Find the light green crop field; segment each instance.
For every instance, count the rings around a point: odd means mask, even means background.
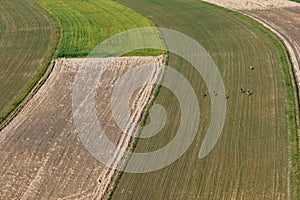
[[[1,0],[0,3],[0,82],[0,125],[4,123],[12,114],[27,96],[47,70],[50,63],[53,52],[52,45],[55,45],[54,33],[52,30],[51,24],[44,11],[38,8],[30,0]]]
[[[126,7],[110,0],[85,0],[87,1],[79,0],[66,1],[62,0],[38,0],[37,2],[49,11],[59,22],[62,36],[60,44],[58,48],[57,57],[82,57],[87,56],[90,52],[92,50],[104,40],[115,34],[134,28],[145,27],[152,27],[155,25],[148,19]],[[133,53],[135,55],[158,55],[164,53],[161,51],[157,51],[153,50],[150,52],[146,50]]]
[[[198,41],[211,55],[220,69],[229,97],[227,104],[226,122],[221,137],[213,150],[205,159],[199,160],[198,153],[210,121],[210,97],[202,97],[201,92],[207,92],[207,88],[198,73],[185,61],[171,54],[168,62],[189,80],[198,97],[201,111],[201,120],[197,136],[188,151],[179,159],[171,165],[161,170],[145,174],[133,174],[125,173],[118,177],[112,199],[287,199],[289,192],[293,200],[299,196],[299,160],[297,148],[297,117],[294,84],[291,75],[291,68],[282,45],[273,35],[251,20],[236,13],[196,0],[117,0],[139,12],[139,14],[124,6],[109,0],[37,0],[38,3],[57,19],[58,25],[47,14],[33,6],[32,1],[10,0],[2,0],[0,4],[0,59],[1,63],[0,82],[0,112],[5,114],[0,116],[0,123],[20,104],[44,74],[57,47],[56,57],[84,57],[99,43],[112,35],[129,29],[156,25],[176,30],[186,34]],[[176,99],[168,89],[161,87],[155,102],[163,105],[169,114],[166,125],[158,135],[149,139],[139,139],[135,152],[148,152],[162,147],[173,138],[180,122],[180,108]],[[135,55],[156,55],[164,52],[144,50],[133,53]],[[254,95],[241,94],[239,88],[250,89]],[[288,159],[291,159],[291,167],[288,171]],[[251,64],[256,70],[248,69]]]
[[[23,1],[19,0],[2,0],[0,4],[0,59],[1,63],[0,80],[0,125],[7,121],[21,104],[45,74],[49,67],[51,61],[55,53],[55,57],[80,57],[85,56],[97,45],[102,41],[112,35],[132,28],[153,26],[152,22],[146,18],[126,7],[108,0],[102,1],[91,0],[87,1],[78,0],[72,1],[52,0],[54,1],[40,0],[36,1],[28,0]],[[162,51],[147,50],[133,52],[127,55],[157,55],[165,52]],[[45,11],[45,7],[52,15]]]
[[[123,199],[248,199],[287,199],[290,193],[292,200],[299,197],[298,183],[299,177],[297,143],[297,108],[294,82],[291,76],[291,67],[285,50],[277,38],[252,20],[237,13],[195,0],[117,0],[121,3],[147,16],[158,26],[173,29],[186,34],[198,41],[211,55],[217,64],[222,75],[229,98],[227,104],[226,122],[221,137],[212,152],[202,160],[198,159],[198,154],[210,120],[210,98],[201,96],[201,92],[208,92],[205,84],[202,79],[188,63],[173,55],[169,56],[169,65],[175,68],[189,80],[199,99],[201,121],[197,136],[188,151],[179,159],[168,167],[151,173],[141,174],[120,173],[115,185],[115,189],[110,198],[118,200]],[[165,126],[160,133],[149,139],[139,139],[134,152],[149,152],[160,148],[167,144],[174,136],[180,122],[180,108],[176,99],[168,89],[162,87],[155,102],[164,106],[168,114],[168,118]],[[240,93],[240,88],[252,90],[254,94],[250,96]],[[293,163],[288,171],[288,159]],[[248,69],[252,65],[256,70]],[[288,173],[292,174],[289,179]]]

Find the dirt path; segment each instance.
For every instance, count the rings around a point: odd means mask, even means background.
[[[75,130],[72,115],[72,98],[73,84],[76,73],[84,59],[60,59],[57,60],[53,71],[45,83],[16,117],[0,133],[0,175],[0,199],[97,199],[105,195],[115,175],[115,171],[108,169],[102,164],[90,155],[81,143]],[[117,58],[113,68],[109,68],[100,82],[96,98],[98,118],[110,139],[121,147],[126,149],[130,146],[131,138],[121,132],[115,124],[110,109],[110,96],[112,92],[112,83],[129,69],[138,65],[156,62],[156,69],[149,76],[156,80],[162,72],[164,60],[163,56],[158,57],[127,57]],[[143,111],[152,96],[153,85],[142,88],[137,92],[133,102],[133,110],[132,115],[135,121],[139,121]],[[98,183],[101,178],[101,184]]]
[[[300,102],[300,33],[300,3],[292,2],[288,0],[253,0],[249,1],[237,0],[229,0],[225,1],[217,0],[203,0],[211,3],[237,11],[252,18],[277,35],[284,44],[289,54],[291,62],[292,62],[294,78],[296,82],[298,90],[298,99]],[[288,184],[287,188],[288,200],[291,196],[290,183],[290,176],[291,162],[289,159],[288,176]],[[298,141],[300,141],[300,133],[298,130]],[[298,147],[300,150],[300,143],[298,143]]]
[[[262,10],[274,8],[280,8],[295,7],[299,6],[299,4],[295,2],[293,2],[289,0],[205,0],[203,1],[209,2],[213,4],[219,5],[219,6],[227,8],[234,10]]]
[[[293,65],[294,75],[297,82],[299,89],[300,83],[300,37],[299,32],[300,34],[300,7],[295,7],[293,8],[287,8],[271,9],[263,10],[241,11],[242,13],[247,15],[259,22],[278,36],[284,43],[289,53],[291,61]],[[298,95],[300,96],[300,92]]]
[[[239,0],[229,0],[225,1],[217,0],[203,0],[211,3],[227,8],[235,10],[244,14],[254,19],[270,30],[278,36],[282,40],[286,47],[288,51],[293,65],[294,75],[297,82],[298,88],[300,87],[300,65],[299,67],[300,59],[300,3],[292,2],[288,0],[253,0],[249,1]],[[300,99],[300,92],[299,97]]]
[[[284,44],[289,54],[291,62],[292,62],[294,78],[296,82],[298,90],[298,101],[300,101],[300,34],[299,36],[300,30],[300,7],[294,7],[292,8],[282,8],[262,10],[242,11],[242,13],[254,19],[270,30],[279,37]],[[290,185],[291,181],[290,178],[292,163],[289,158],[288,173],[288,184],[287,189],[288,199],[292,198],[291,197],[291,190]],[[298,129],[298,141],[300,140],[300,133]],[[300,143],[298,142],[298,147],[300,150]],[[299,124],[299,118],[298,121]]]

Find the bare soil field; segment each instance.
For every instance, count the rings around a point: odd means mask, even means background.
[[[274,8],[282,8],[299,6],[299,4],[295,2],[293,2],[289,0],[224,0],[226,1],[220,0],[204,0],[204,1],[212,3],[219,6],[235,10],[252,10],[261,9],[259,10]]]
[[[81,143],[76,132],[72,116],[72,100],[73,84],[77,70],[85,59],[57,59],[53,71],[45,83],[32,99],[12,122],[0,132],[0,175],[0,199],[97,199],[106,195],[112,180],[115,174],[115,170],[110,170],[105,167],[101,163],[91,156]],[[121,131],[114,123],[110,109],[109,109],[113,83],[124,73],[129,69],[142,64],[157,62],[157,67],[150,76],[157,79],[163,71],[164,56],[157,57],[127,57],[117,58],[112,67],[107,70],[99,82],[96,98],[98,118],[104,129],[108,130],[108,135],[113,142],[126,149],[130,146],[131,138],[121,133]],[[152,96],[154,86],[150,85],[140,89],[136,94],[132,101],[133,111],[133,116],[137,116],[134,120],[139,121],[141,117],[142,113]],[[101,184],[98,182],[101,178]]]

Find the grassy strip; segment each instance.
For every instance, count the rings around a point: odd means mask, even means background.
[[[42,0],[37,1],[50,13],[58,19],[58,26],[62,35],[58,50],[55,58],[64,57],[68,58],[73,57],[86,57],[93,48],[112,35],[134,28],[155,26],[150,20],[126,7],[109,0],[102,2],[91,0],[85,2],[78,0],[70,2],[67,2],[59,0],[54,1]],[[126,54],[123,56],[145,56],[166,54],[166,51],[162,50],[148,49],[139,49]],[[150,108],[153,103],[155,98],[158,94],[159,86],[155,88],[154,96],[150,104],[147,109],[145,116],[140,124],[144,125],[149,114]],[[119,171],[113,184],[113,188],[109,193],[108,198],[110,199],[123,173]],[[82,31],[89,39],[82,41],[80,35],[75,34]],[[119,14],[113,13],[113,9],[106,6],[118,7],[116,8],[123,10]],[[127,13],[126,21],[121,24],[122,13]],[[135,20],[134,23],[126,23],[131,17]],[[132,152],[137,145],[137,139],[133,143]],[[85,7],[78,8],[78,4],[82,4],[86,2]],[[74,25],[74,19],[78,20],[78,24]],[[56,3],[61,5],[58,9]],[[92,4],[94,8],[90,8]],[[68,13],[68,15],[64,15],[64,13]],[[87,10],[91,10],[88,13]]]
[[[49,0],[37,0],[40,4],[56,17],[59,22],[62,36],[56,57],[64,57],[68,58],[73,57],[85,57],[98,45],[103,41],[111,36],[134,28],[153,27],[154,25],[151,21],[129,8],[110,0],[96,1],[98,0],[85,0],[87,1],[79,0],[70,1],[56,0],[51,1]],[[159,50],[153,50],[147,49],[145,50],[138,50],[127,54],[124,56],[133,55],[137,56],[152,55],[160,55],[166,52]]]
[[[153,105],[159,94],[161,88],[161,84],[157,84],[155,88],[153,94],[153,95],[148,105],[140,123],[140,125],[137,136],[138,135],[140,135],[143,129],[143,128],[146,124],[149,117],[150,112]],[[118,173],[117,171],[117,175],[115,179],[112,187],[109,192],[107,199],[110,200],[111,200],[113,195],[116,190],[121,178],[124,173],[123,171],[119,171]],[[136,148],[138,143],[139,137],[135,137],[131,147],[130,150],[130,152],[134,152],[134,151]],[[128,157],[125,162],[124,164],[125,168],[126,166],[129,161],[130,157]],[[168,55],[166,61],[166,67],[168,64]],[[163,81],[164,77],[164,74],[162,78],[162,79],[160,83]]]
[[[298,101],[296,84],[293,73],[292,66],[290,62],[289,56],[283,45],[275,35],[268,32],[264,32],[269,36],[273,43],[276,47],[280,56],[280,61],[282,68],[282,73],[284,80],[286,105],[285,106],[286,109],[285,112],[287,119],[289,132],[287,134],[287,138],[288,144],[287,149],[289,156],[289,162],[291,163],[290,172],[290,185],[291,199],[297,199],[300,195],[299,184],[300,186],[300,172],[299,165],[300,161],[299,157],[298,140],[298,132],[299,126],[297,118],[300,116],[297,109],[300,106]]]
[[[297,199],[300,195],[300,165],[299,167],[300,159],[300,154],[298,146],[299,142],[298,139],[299,121],[299,112],[297,108],[299,108],[298,93],[297,84],[294,76],[290,57],[282,41],[273,33],[254,20],[249,17],[240,14],[234,11],[228,11],[235,13],[233,14],[238,15],[245,20],[246,20],[262,32],[265,36],[269,38],[273,45],[276,49],[280,57],[280,62],[283,79],[284,83],[285,91],[285,112],[288,125],[288,129],[287,138],[288,143],[287,149],[289,156],[289,162],[291,163],[290,174],[290,185],[291,199]]]
[[[98,9],[96,12],[91,12],[93,16],[96,13],[103,13],[109,16],[97,15],[93,17],[89,15],[90,19],[81,17],[87,11],[83,8],[74,11],[75,18],[70,17],[62,14],[63,13],[72,11],[68,10],[69,6],[69,2],[59,1],[53,1],[39,0],[38,3],[31,1],[34,6],[35,6],[45,14],[51,22],[53,30],[53,40],[46,57],[45,58],[40,69],[24,89],[14,100],[0,115],[0,127],[5,127],[22,106],[27,97],[38,87],[39,82],[47,77],[47,75],[50,71],[50,65],[53,58],[64,57],[85,57],[99,43],[113,34],[133,28],[148,26],[153,26],[150,20],[149,20],[127,8],[118,4],[118,9],[123,9],[127,14],[131,13],[132,17],[135,21],[125,25],[119,22],[120,18],[124,15],[116,17],[114,21],[113,19],[113,9],[108,8],[106,13],[102,11],[106,5],[115,6],[116,3],[108,0],[105,1],[105,5],[102,5],[103,2],[95,1],[85,1],[90,2],[96,5]],[[165,54],[165,52],[160,50],[153,50],[146,49],[142,50],[127,53],[125,56],[132,55],[140,56],[147,55],[158,55]],[[84,32],[86,36],[90,36],[91,42],[87,40],[84,42],[78,37],[73,38],[73,33]],[[82,26],[72,27],[75,21],[74,19],[82,19]],[[91,19],[97,28],[92,28],[90,23],[84,24]],[[57,3],[62,3],[65,7],[57,10]],[[71,3],[84,3],[84,1],[77,0]],[[117,22],[120,26],[113,28]],[[84,34],[79,36],[84,38]],[[89,5],[88,9],[92,9]],[[111,19],[114,22],[110,22]]]
[[[280,61],[285,90],[285,112],[288,124],[289,133],[287,133],[287,137],[288,145],[287,147],[289,156],[289,160],[291,164],[290,175],[290,185],[291,199],[298,199],[300,195],[300,165],[299,167],[300,159],[300,152],[298,147],[299,141],[298,137],[299,123],[299,118],[300,114],[298,110],[299,106],[298,95],[298,90],[296,81],[294,77],[291,61],[290,57],[282,41],[273,33],[251,18],[236,12],[227,10],[227,12],[231,12],[236,15],[240,16],[242,19],[247,21],[262,32],[265,36],[269,38],[273,45],[276,49],[280,57]],[[293,0],[297,2],[300,2],[300,0]]]
[[[289,156],[289,162],[291,163],[290,172],[290,185],[291,199],[298,199],[300,195],[300,189],[299,191],[300,181],[300,170],[299,165],[300,161],[298,145],[299,141],[298,140],[298,134],[299,126],[298,121],[299,117],[299,113],[297,108],[299,108],[299,104],[297,94],[298,94],[291,63],[288,54],[283,45],[274,35],[269,33],[270,37],[273,42],[274,46],[276,46],[280,55],[280,61],[282,68],[282,72],[284,80],[286,101],[286,111],[285,113],[287,118],[288,124],[288,128],[289,132],[287,135],[288,147],[287,145]]]
[[[222,42],[221,46],[231,42],[235,42],[240,36],[238,33],[242,30],[246,36],[249,31],[256,36],[250,39],[255,41],[249,44],[246,40],[246,44],[252,46],[256,46],[255,51],[259,52],[259,56],[254,52],[247,52],[246,45],[241,45],[244,49],[237,47],[233,48],[240,52],[246,51],[245,55],[241,53],[237,55],[235,63],[247,64],[247,62],[243,63],[244,56],[249,57],[248,59],[256,59],[255,65],[271,69],[260,72],[275,72],[277,76],[270,78],[269,74],[261,73],[248,82],[237,81],[243,88],[247,82],[247,87],[251,88],[262,82],[261,79],[266,79],[266,83],[273,83],[271,84],[265,84],[264,87],[257,88],[254,95],[259,95],[260,89],[274,91],[275,103],[275,104],[264,103],[264,100],[269,99],[262,96],[259,98],[252,98],[250,102],[247,100],[237,97],[240,102],[236,102],[242,105],[241,109],[235,109],[236,117],[229,116],[230,120],[234,120],[237,125],[239,120],[235,118],[243,118],[244,123],[237,126],[228,126],[228,131],[225,129],[222,136],[224,142],[220,141],[209,159],[209,163],[211,167],[204,168],[196,162],[190,162],[194,156],[190,154],[184,159],[180,160],[175,164],[165,169],[146,175],[133,175],[125,173],[122,178],[118,187],[120,190],[125,190],[125,192],[115,192],[114,198],[146,198],[152,196],[155,198],[163,198],[165,199],[183,196],[193,198],[197,196],[188,196],[190,191],[191,195],[198,193],[202,198],[215,197],[225,198],[232,195],[227,187],[231,180],[238,177],[240,181],[236,197],[237,199],[241,194],[245,198],[275,198],[275,195],[279,198],[284,196],[286,185],[285,177],[267,182],[267,178],[264,184],[270,185],[253,186],[250,182],[255,181],[250,176],[259,176],[263,179],[264,173],[271,175],[268,171],[277,169],[277,173],[282,173],[283,177],[286,171],[285,162],[289,158],[292,163],[290,177],[291,198],[294,199],[298,197],[298,181],[299,173],[297,161],[299,158],[297,147],[297,134],[298,126],[297,122],[298,114],[296,109],[297,107],[296,94],[291,72],[291,66],[288,59],[288,56],[281,42],[277,39],[275,35],[258,23],[250,18],[242,15],[236,12],[217,7],[219,9],[229,13],[228,19],[232,14],[242,19],[241,22],[247,22],[245,28],[235,29],[227,30],[230,28],[230,24],[225,28],[224,32],[232,33],[236,34],[236,38],[227,37],[228,40],[215,40]],[[193,19],[193,10],[198,4],[192,0],[190,4],[194,6],[189,7],[188,15],[190,18],[186,17],[183,23],[168,11],[170,7],[174,8],[173,12],[175,11],[176,3],[171,1],[168,3],[161,2],[160,7],[156,7],[149,3],[133,1],[125,1],[125,5],[132,7],[148,16],[153,16],[154,21],[159,22],[161,20],[160,26],[174,27],[182,31],[192,34],[197,41],[197,35],[204,37],[211,32],[218,32],[222,36],[222,30],[224,23],[209,23],[209,26],[203,26],[202,29],[208,28],[210,32],[208,34],[194,33],[197,27],[203,24],[197,25],[197,21],[210,21],[206,16],[211,16],[204,10],[211,9],[204,6],[200,6],[196,13],[201,13],[203,8],[203,18]],[[227,153],[239,156],[238,164],[248,161],[247,163],[254,163],[248,170],[248,165],[235,165],[240,168],[235,168],[232,173],[231,168],[226,169],[227,166],[234,162],[235,157],[228,156],[220,151],[220,155],[217,148],[224,150],[234,150]],[[219,165],[223,166],[222,170],[228,170],[226,176],[231,176],[228,180],[219,176],[217,179],[214,175],[205,180],[206,175],[213,173],[215,169],[219,169],[214,165]],[[281,148],[275,145],[274,154],[263,154],[268,151],[272,148],[272,144],[267,137],[272,137],[276,134],[280,135],[280,142],[277,142]],[[257,107],[259,103],[262,107],[269,106],[279,111],[274,114],[261,112],[265,110]],[[267,194],[263,193],[256,194],[255,189],[260,192],[265,192],[267,189],[272,187],[274,183],[281,188]],[[227,139],[233,143],[227,144],[224,139],[234,136],[234,131],[241,134],[236,134],[239,140]],[[146,149],[138,147],[154,144],[155,145],[158,143],[148,143],[140,141],[136,150]],[[253,152],[260,154],[261,160],[256,164],[252,161],[258,157],[252,156]],[[261,126],[263,122],[260,118],[273,120],[280,123],[271,124],[267,122]],[[234,66],[234,62],[221,67],[231,67],[231,71],[244,65]],[[265,60],[272,59],[272,64],[268,63],[258,59],[260,55],[265,55]],[[199,168],[196,174],[189,173],[189,164],[195,169]],[[253,121],[261,124],[254,124],[262,128],[253,127],[255,126],[248,127],[246,126]],[[193,180],[188,183],[175,178],[180,177],[183,179]],[[253,145],[260,150],[257,151],[249,151]],[[256,43],[265,43],[268,48],[263,50],[264,45],[256,45]],[[243,108],[247,102],[250,106],[246,112]],[[231,147],[240,141],[240,148],[237,144],[237,150]],[[265,136],[258,139],[257,133],[258,131]],[[209,49],[215,44],[208,43],[205,47]],[[194,25],[188,27],[188,21],[194,22]],[[232,50],[231,46],[227,46],[226,52]],[[251,193],[240,193],[247,190],[251,189]],[[269,164],[273,162],[277,164],[275,168]],[[243,139],[247,133],[249,138],[252,140]],[[217,189],[204,189],[209,188],[209,184]],[[184,12],[184,6],[179,5],[182,12]],[[284,153],[284,148],[288,148],[288,154]],[[267,171],[261,174],[258,169]],[[181,169],[186,175],[179,174]],[[163,88],[158,99],[163,95]],[[189,190],[188,188],[182,189],[186,186],[194,189]],[[161,137],[156,137],[163,141],[165,139]],[[248,74],[241,78],[247,79]],[[243,161],[242,157],[245,154],[247,155]],[[164,103],[169,98],[165,96]],[[202,176],[202,171],[208,172]],[[150,7],[155,13],[146,8]],[[169,19],[165,17],[167,15],[171,15]],[[276,102],[279,107],[274,108]],[[265,155],[272,155],[272,157],[265,157]],[[208,160],[201,162],[208,164]],[[268,141],[265,143],[258,144],[263,141]],[[182,17],[178,11],[178,17]],[[267,53],[269,49],[273,53]],[[277,132],[277,130],[281,130],[281,134]],[[159,140],[151,140],[159,143]],[[221,147],[227,145],[227,149]],[[222,157],[222,163],[218,158]],[[215,170],[217,174],[221,170]],[[176,21],[173,25],[171,20]],[[232,102],[234,97],[228,101]],[[197,176],[202,178],[192,178]],[[128,191],[133,191],[130,195]],[[210,22],[216,22],[215,19]],[[273,57],[267,57],[271,54]],[[244,147],[247,146],[247,152]],[[291,133],[288,135],[283,133]],[[276,65],[276,70],[273,69]],[[239,131],[240,126],[242,131]],[[178,185],[175,184],[178,180]],[[251,32],[252,29],[256,31]],[[275,161],[271,159],[276,158]],[[226,159],[230,160],[228,163]],[[241,175],[236,176],[237,173]],[[172,114],[167,116],[173,116]],[[244,148],[245,152],[242,152]]]
[[[280,61],[282,67],[282,71],[284,79],[285,90],[286,100],[286,111],[285,113],[287,118],[288,124],[289,133],[287,134],[289,161],[291,163],[290,174],[290,183],[291,199],[296,199],[300,196],[300,192],[299,188],[300,184],[300,170],[299,165],[300,161],[298,145],[299,141],[298,140],[298,134],[299,126],[298,121],[299,117],[299,113],[297,108],[299,108],[299,104],[297,94],[298,94],[291,63],[290,62],[289,56],[282,43],[273,35],[271,35],[273,43],[277,48],[281,56]]]
[[[53,58],[54,57],[59,43],[60,35],[58,24],[54,17],[50,15],[49,14],[46,10],[34,2],[33,5],[36,7],[47,16],[51,23],[53,30],[53,40],[51,44],[48,52],[43,62],[41,67],[34,77],[33,78],[28,84],[25,88],[15,99],[0,115],[0,130],[4,128],[13,118],[18,112],[21,108],[22,106],[26,104],[26,100],[35,89],[38,88],[38,84],[44,79],[46,79],[47,75],[50,70],[50,65]]]
[[[238,16],[242,19],[250,23],[267,37],[269,38],[273,45],[276,49],[279,56],[285,91],[285,112],[289,133],[287,134],[287,138],[288,144],[287,149],[289,156],[288,160],[291,162],[290,175],[290,187],[291,199],[296,199],[300,196],[299,192],[300,178],[300,174],[299,165],[300,161],[299,157],[298,140],[298,124],[297,119],[299,114],[297,110],[298,105],[297,90],[295,81],[293,77],[292,67],[290,61],[289,56],[282,43],[279,38],[254,20],[246,16],[240,14],[234,11],[225,10],[234,14]],[[159,93],[160,87],[159,85],[154,92],[154,96],[147,109],[144,117],[141,123],[141,126],[144,126],[147,120],[149,115],[150,109]],[[112,197],[117,188],[119,182],[124,173],[125,172],[119,172],[114,183],[112,188],[108,196],[108,199],[112,199]],[[136,138],[133,143],[131,150],[133,152],[137,146],[138,138]]]

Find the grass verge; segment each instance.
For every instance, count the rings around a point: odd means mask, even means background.
[[[300,165],[299,167],[300,159],[300,154],[298,146],[299,142],[298,140],[299,124],[299,110],[296,108],[299,108],[298,93],[297,84],[293,72],[293,68],[290,59],[289,55],[282,41],[277,36],[254,20],[246,16],[242,15],[240,16],[254,25],[257,28],[269,38],[272,42],[278,53],[279,57],[280,63],[283,79],[285,90],[285,113],[287,122],[287,127],[288,131],[287,136],[287,151],[289,155],[288,160],[290,167],[289,171],[290,181],[290,199],[297,199],[300,195]],[[241,14],[231,11],[239,16]]]
[[[52,15],[56,17],[59,22],[62,36],[56,57],[86,57],[92,50],[104,40],[116,34],[135,28],[150,27],[154,26],[150,20],[122,5],[109,0],[98,1],[96,0],[75,0],[71,1],[55,0],[38,0],[37,2],[49,11]],[[160,55],[165,53],[164,51],[147,49],[145,50],[139,50],[126,54],[126,56],[131,55],[141,56],[146,55]]]
[[[197,95],[200,100],[200,107],[205,114],[201,115],[202,120],[197,138],[186,154],[171,165],[161,170],[145,174],[135,174],[123,173],[117,184],[112,195],[112,199],[171,199],[178,198],[197,199],[258,198],[287,199],[287,176],[288,160],[292,159],[293,166],[290,174],[291,196],[297,198],[297,185],[298,172],[292,173],[297,170],[298,155],[296,143],[298,126],[297,121],[297,103],[291,75],[291,67],[286,53],[280,41],[271,33],[253,20],[238,13],[193,0],[185,1],[156,1],[118,0],[122,3],[151,18],[158,26],[177,30],[194,38],[210,53],[220,69],[229,95],[227,117],[223,133],[217,145],[208,157],[200,161],[196,159],[201,142],[209,120],[209,112],[205,109],[210,107],[209,101],[201,97],[201,92],[206,90],[201,79],[196,76],[194,71],[189,69],[188,64],[171,56],[170,61],[171,66],[187,77],[194,87]],[[177,130],[175,125],[179,123],[178,112],[174,108],[176,103],[165,89],[162,87],[155,103],[163,104],[168,113],[168,121],[165,128],[156,136],[146,141],[140,138],[135,148],[135,152],[147,152],[152,151],[164,145],[174,137],[172,132]],[[245,87],[250,88],[255,92],[251,98],[247,98],[239,94],[238,90]],[[255,66],[255,73],[249,72],[249,65]]]
[[[47,54],[42,63],[41,67],[31,80],[25,87],[17,96],[10,105],[6,107],[4,111],[0,113],[0,130],[4,128],[13,118],[18,112],[26,102],[26,100],[32,92],[39,87],[39,83],[43,82],[44,79],[46,79],[48,72],[49,74],[50,66],[51,62],[55,54],[57,47],[59,43],[60,34],[57,22],[56,21],[48,12],[37,4],[32,1],[30,1],[34,6],[47,16],[51,23],[53,31],[52,42],[50,46]]]

